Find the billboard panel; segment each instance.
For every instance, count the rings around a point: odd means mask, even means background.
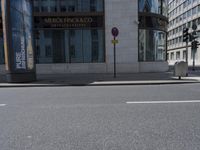
[[[15,1],[17,0],[11,0],[11,5],[10,3],[11,9],[11,18],[12,38],[12,45],[14,52],[14,65],[15,63],[14,69],[17,70],[32,70],[34,67],[33,46],[32,39],[32,13],[31,4],[30,0],[21,0]]]

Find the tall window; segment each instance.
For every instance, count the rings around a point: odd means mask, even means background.
[[[150,30],[140,29],[139,32],[139,61],[162,61],[166,60],[166,42],[166,33],[162,31]]]
[[[166,59],[166,44],[167,22],[167,18],[161,16],[167,16],[167,0],[139,0],[139,51],[139,58],[138,56],[139,61],[165,61]],[[143,13],[148,13],[148,15],[143,15]],[[178,32],[178,28],[177,27],[176,32]],[[160,15],[155,15],[155,14],[159,14]],[[175,31],[176,30],[172,31],[175,32]]]

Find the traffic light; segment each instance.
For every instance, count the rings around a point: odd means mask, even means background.
[[[189,34],[189,40],[191,43],[194,39],[195,41],[195,37],[191,34]]]
[[[194,46],[196,50],[198,48],[198,44],[199,42],[198,41],[194,41],[195,45],[194,43]]]
[[[189,29],[188,28],[184,28],[183,31],[183,42],[187,42],[188,40],[189,35],[188,31]]]
[[[197,32],[195,31],[194,31],[190,34],[189,35],[189,40],[190,42],[196,39],[197,38],[198,38]]]
[[[198,43],[200,42],[196,41],[194,41],[190,44],[192,44],[192,49],[195,50],[198,48]]]

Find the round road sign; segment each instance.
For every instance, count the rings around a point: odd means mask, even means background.
[[[114,37],[117,37],[119,33],[119,32],[118,28],[114,27],[113,27],[111,32]]]

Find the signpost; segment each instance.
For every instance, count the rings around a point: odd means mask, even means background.
[[[113,27],[111,31],[111,32],[113,36],[113,40],[111,41],[114,47],[114,78],[116,78],[116,44],[118,44],[118,40],[115,38],[119,35],[119,31],[118,28],[114,27]]]

